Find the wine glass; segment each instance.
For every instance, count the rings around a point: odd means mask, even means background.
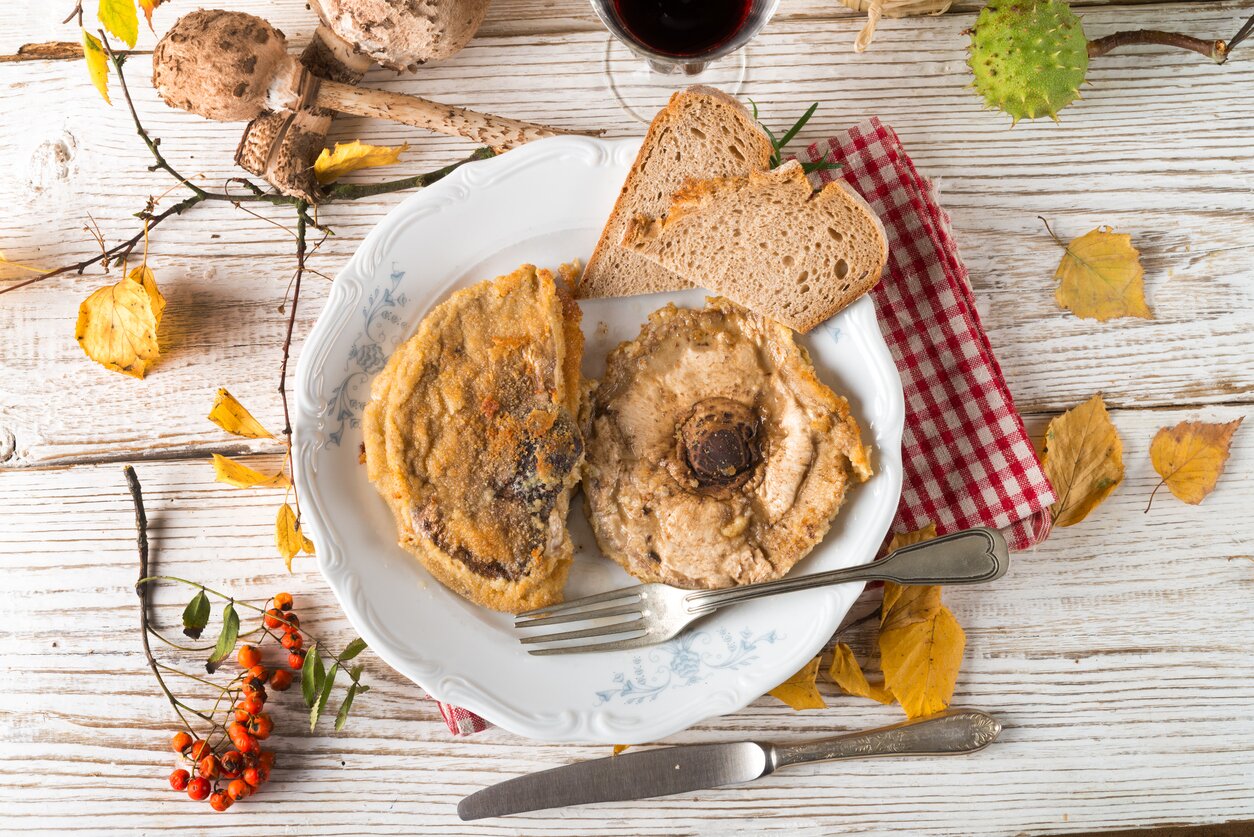
[[[701,83],[714,86],[733,96],[738,94],[747,74],[748,60],[746,46],[770,20],[781,0],[591,0],[593,9],[613,37],[607,40],[605,71],[612,90],[625,111],[646,124],[678,87]]]

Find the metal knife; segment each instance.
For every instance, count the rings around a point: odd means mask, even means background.
[[[950,709],[933,716],[867,731],[793,745],[750,742],[677,746],[571,764],[504,781],[466,797],[458,804],[458,814],[463,821],[580,804],[642,799],[748,782],[791,764],[893,755],[944,755],[972,753],[984,748],[998,736],[1003,726],[988,713],[971,709]]]

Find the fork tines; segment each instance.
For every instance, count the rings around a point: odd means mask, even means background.
[[[643,596],[640,587],[631,587],[590,596],[518,614],[514,627],[521,629],[539,628],[573,622],[598,622],[592,626],[576,630],[527,636],[519,640],[525,645],[544,643],[559,643],[603,637],[616,637],[608,642],[590,644],[584,643],[527,649],[532,655],[542,655],[628,648],[646,644],[649,634],[647,621],[642,611]]]

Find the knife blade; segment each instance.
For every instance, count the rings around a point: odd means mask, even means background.
[[[1000,734],[1001,724],[980,710],[951,709],[936,715],[867,731],[793,745],[748,742],[678,746],[620,755],[563,766],[504,781],[470,795],[459,802],[458,815],[465,821],[579,804],[643,799],[749,782],[790,764],[886,755],[944,755],[974,752],[986,746]]]

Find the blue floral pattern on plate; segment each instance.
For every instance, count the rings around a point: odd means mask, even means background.
[[[359,428],[361,414],[366,402],[361,388],[385,366],[390,349],[398,343],[405,324],[395,309],[403,308],[407,302],[405,294],[395,292],[406,273],[393,265],[389,286],[375,288],[361,309],[363,327],[350,349],[345,365],[345,376],[331,392],[323,414],[331,416],[336,428],[327,435],[327,446],[340,446],[346,429]],[[386,352],[382,344],[386,341],[391,345]]]
[[[743,629],[738,637],[722,627],[713,635],[704,631],[693,631],[632,658],[632,673],[618,672],[613,676],[613,689],[597,692],[599,705],[621,699],[630,705],[656,700],[658,696],[669,689],[688,687],[704,683],[712,672],[723,670],[737,670],[756,661],[759,645],[774,643],[784,638],[773,631],[755,636],[749,629]],[[698,650],[697,645],[715,646],[715,635],[719,645],[709,650]]]

